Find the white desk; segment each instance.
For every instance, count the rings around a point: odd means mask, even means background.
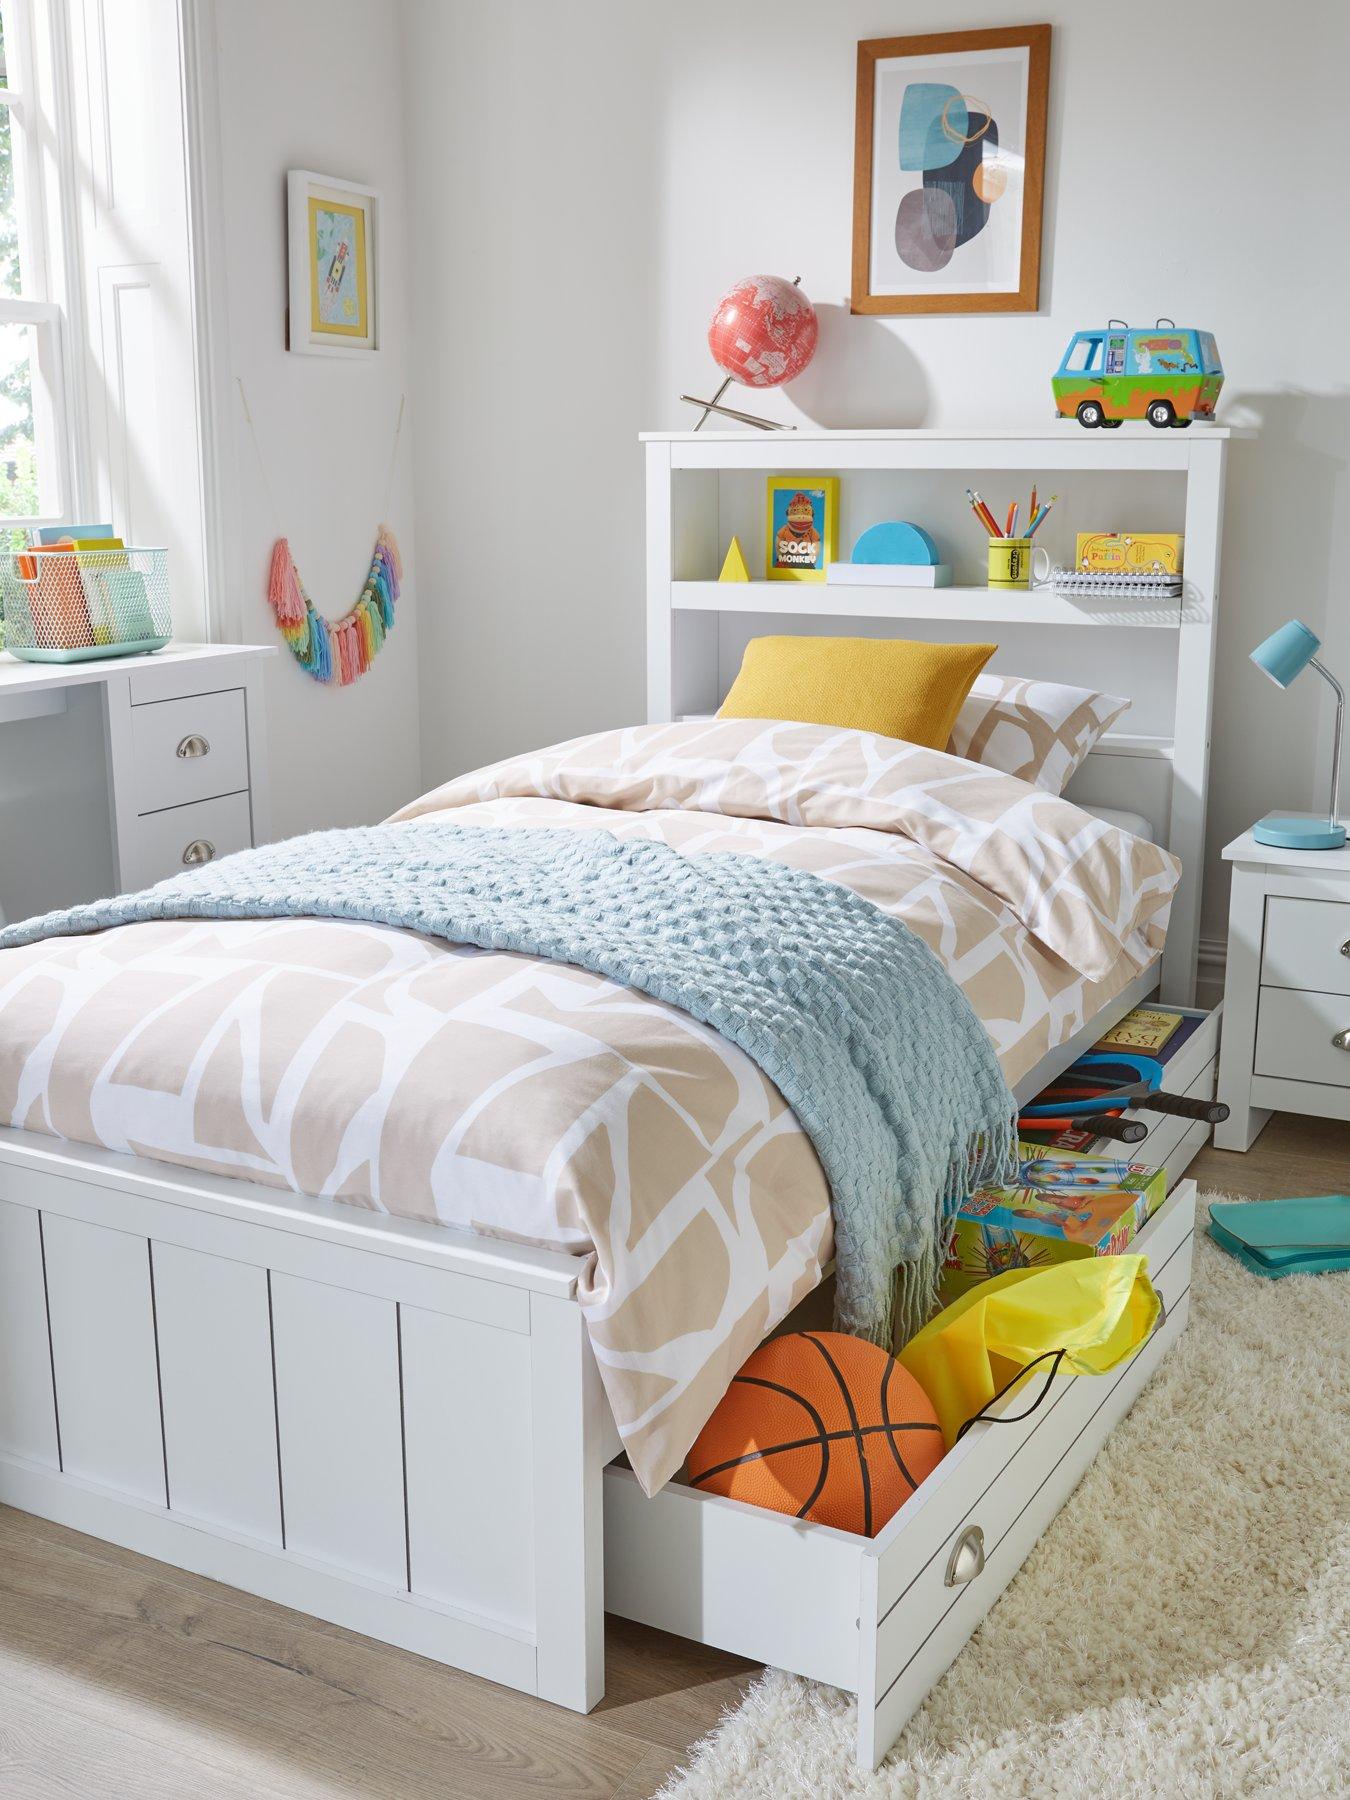
[[[175,644],[149,655],[66,664],[35,664],[0,653],[0,725],[63,713],[73,689],[99,686],[105,723],[115,891],[141,888],[184,868],[265,840],[268,832],[262,659],[276,653],[272,646]]]

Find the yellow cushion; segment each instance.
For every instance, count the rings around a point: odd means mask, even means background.
[[[725,718],[773,718],[862,730],[945,751],[958,713],[982,667],[997,648],[994,644],[949,644],[861,638],[781,636],[756,638],[747,645],[739,673],[717,716]]]

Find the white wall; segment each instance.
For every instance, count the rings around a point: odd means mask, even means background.
[[[259,434],[273,506],[234,391],[227,391],[226,527],[232,576],[223,614],[230,636],[281,645],[265,595],[272,545],[284,533],[316,608],[336,619],[357,600],[374,550],[399,403],[413,367],[408,318],[407,239],[398,7],[359,0],[219,0],[213,8],[223,227],[223,285],[229,376],[242,378]],[[269,667],[267,691],[273,834],[377,820],[420,790],[417,696],[418,641],[410,447],[406,425],[387,518],[405,553],[406,580],[394,630],[369,672],[353,686],[339,690],[314,683],[284,649]],[[287,353],[283,345],[286,277],[285,175],[292,166],[366,183],[380,190],[381,353],[366,363]]]
[[[1311,804],[1313,778],[1326,776],[1325,711],[1304,688],[1283,697],[1247,665],[1247,649],[1292,612],[1326,637],[1328,660],[1350,672],[1350,615],[1337,580],[1350,563],[1350,360],[1345,323],[1350,251],[1335,172],[1343,162],[1336,106],[1309,102],[1309,64],[1342,69],[1350,56],[1350,8],[1286,0],[1274,49],[1263,9],[1226,0],[1140,0],[1126,11],[1103,0],[986,0],[968,19],[914,0],[643,0],[403,0],[418,373],[417,473],[423,589],[423,755],[427,782],[512,749],[642,715],[641,429],[687,425],[676,395],[714,382],[703,336],[713,301],[735,277],[762,269],[800,276],[823,315],[822,345],[809,375],[764,408],[830,425],[1018,424],[1047,416],[1050,375],[1072,330],[1116,315],[1145,322],[1163,313],[1216,330],[1228,371],[1222,411],[1262,421],[1260,441],[1235,449],[1229,491],[1210,829],[1215,847],[1270,805]],[[1040,314],[865,320],[847,314],[856,40],[1037,18],[1055,25]],[[1211,857],[1206,929],[1222,931],[1227,887]]]

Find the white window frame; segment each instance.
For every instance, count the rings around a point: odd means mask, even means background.
[[[0,323],[29,326],[34,430],[40,503],[37,514],[0,516],[0,531],[72,522],[82,495],[74,448],[77,436],[66,370],[71,366],[70,335],[75,312],[72,276],[78,265],[74,220],[67,207],[73,176],[63,165],[69,163],[67,41],[62,0],[4,0],[7,88],[0,90],[0,103],[10,114],[20,261],[25,298],[0,295]]]

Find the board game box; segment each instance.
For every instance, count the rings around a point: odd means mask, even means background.
[[[1091,1156],[1024,1143],[1019,1145],[1020,1164],[1017,1185],[977,1190],[961,1206],[943,1274],[941,1304],[948,1305],[978,1283],[1014,1268],[1042,1268],[1081,1257],[1122,1253],[1166,1196],[1166,1170],[1111,1157]]]

